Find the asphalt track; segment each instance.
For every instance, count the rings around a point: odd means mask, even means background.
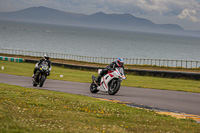
[[[150,107],[156,108],[183,113],[189,114],[200,115],[200,93],[193,93],[187,92],[173,91],[163,90],[149,89],[130,87],[126,87],[122,86],[117,94],[113,96],[109,95],[106,93],[99,92],[95,94],[92,94],[89,89],[90,85],[89,83],[72,82],[66,81],[55,80],[47,79],[44,84],[42,88],[40,87],[33,87],[32,85],[32,81],[31,77],[28,77],[12,75],[0,73],[0,83],[4,83],[9,84],[16,85],[24,87],[42,89],[54,91],[66,92],[69,93],[83,95],[93,97],[106,99],[113,100],[118,100],[123,102],[127,102],[139,105],[144,105]]]

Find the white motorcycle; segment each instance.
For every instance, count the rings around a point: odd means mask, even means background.
[[[99,91],[106,92],[110,95],[114,95],[119,91],[121,82],[127,78],[125,77],[123,68],[118,67],[113,70],[109,70],[107,74],[102,77],[100,82],[99,85],[96,81],[96,78],[93,74],[92,78],[93,82],[91,83],[90,88],[91,93],[97,93]],[[98,69],[98,73],[99,75],[101,71],[102,71],[102,69]]]

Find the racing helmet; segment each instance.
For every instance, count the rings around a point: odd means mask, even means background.
[[[124,63],[124,59],[122,58],[117,58],[116,63],[118,67],[123,67]]]
[[[45,60],[49,60],[49,58],[48,54],[44,54],[44,58]]]

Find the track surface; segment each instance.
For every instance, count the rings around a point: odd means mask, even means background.
[[[55,80],[47,79],[44,84],[42,88],[40,87],[34,87],[38,89],[43,89],[47,90],[64,92],[83,95],[93,97],[106,99],[113,100],[118,100],[124,102],[128,102],[136,104],[141,104],[146,106],[155,107],[162,109],[190,114],[200,115],[200,93],[193,93],[185,92],[173,91],[163,90],[149,89],[130,87],[126,87],[122,86],[117,94],[113,96],[106,94],[108,93],[103,93],[99,92],[95,94],[92,94],[89,89],[90,85],[89,83],[72,82],[66,81]],[[9,84],[21,86],[23,87],[34,88],[32,85],[32,81],[31,77],[28,77],[12,75],[0,73],[0,83],[4,83]]]

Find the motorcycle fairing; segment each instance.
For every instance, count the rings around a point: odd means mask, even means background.
[[[108,85],[109,81],[111,81],[114,77],[114,75],[110,74],[106,74],[105,77],[104,75],[102,79],[101,77],[101,81],[100,86],[99,85],[97,89],[101,91],[107,92],[108,90]]]

